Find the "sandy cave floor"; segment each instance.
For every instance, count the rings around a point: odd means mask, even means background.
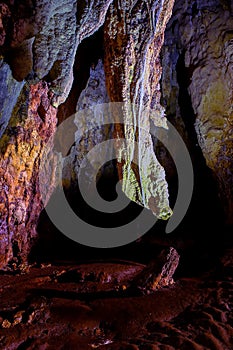
[[[142,270],[142,264],[119,261],[113,262],[93,262],[81,265],[61,264],[47,265],[39,264],[32,267],[23,274],[1,273],[0,278],[0,349],[8,350],[13,349],[55,349],[69,349],[86,350],[90,349],[111,350],[170,350],[175,349],[179,350],[208,349],[229,350],[233,349],[233,249],[229,248],[219,260],[217,265],[209,271],[194,277],[178,278],[172,287],[160,290],[151,295],[143,296],[125,292],[125,286],[130,278]]]

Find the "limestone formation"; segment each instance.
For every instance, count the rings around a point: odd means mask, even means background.
[[[0,177],[1,181],[0,186],[1,191],[0,202],[0,209],[1,213],[0,222],[0,268],[3,268],[8,262],[19,263],[25,261],[33,240],[36,236],[36,227],[39,215],[43,207],[41,202],[38,181],[38,175],[40,160],[42,152],[48,141],[53,134],[57,124],[56,113],[56,109],[51,106],[51,97],[47,84],[44,82],[30,87],[25,85],[14,108],[12,115],[6,130],[0,141]]]
[[[232,222],[233,213],[232,108],[233,75],[232,70],[232,7],[228,1],[218,0],[206,1],[176,0],[174,11],[173,6],[174,0],[107,0],[7,1],[0,3],[0,200],[1,215],[0,220],[0,269],[10,262],[24,262],[35,236],[37,221],[42,208],[38,186],[38,172],[40,160],[48,140],[53,138],[57,122],[57,108],[68,97],[73,81],[73,67],[77,49],[82,41],[103,26],[104,30],[103,48],[105,61],[92,68],[87,86],[78,100],[77,112],[88,107],[91,111],[94,104],[106,102],[123,102],[123,120],[119,120],[114,113],[114,121],[119,123],[115,129],[98,127],[103,121],[92,114],[76,120],[78,130],[76,143],[72,149],[65,166],[67,178],[76,179],[80,162],[91,147],[110,137],[113,130],[115,138],[125,138],[124,147],[116,148],[119,174],[125,194],[132,200],[149,209],[159,218],[168,219],[171,214],[167,184],[164,171],[155,154],[150,129],[151,125],[167,127],[164,109],[161,105],[160,82],[162,71],[159,55],[163,44],[166,25],[173,11],[173,16],[168,26],[162,57],[164,72],[162,80],[163,101],[170,119],[174,118],[176,125],[188,143],[192,141],[186,127],[189,116],[181,112],[181,104],[189,103],[195,120],[191,122],[207,164],[216,178],[228,222]],[[190,101],[181,101],[181,87],[183,83]],[[86,130],[92,126],[93,121],[95,127],[85,135]],[[52,186],[48,186],[48,198]],[[76,95],[73,88],[72,96]]]
[[[54,93],[55,93],[53,102],[56,106],[65,101],[71,88],[73,79],[72,71],[76,52],[78,46],[81,41],[92,34],[103,24],[108,6],[112,0],[84,1],[80,4],[75,0],[60,0],[56,1],[40,0],[35,4],[30,1],[18,2],[12,5],[7,5],[7,1],[1,5],[2,29],[2,41],[3,45],[1,50],[7,57],[15,78],[22,80],[26,78],[31,79],[44,79],[49,82]],[[10,17],[11,25],[4,19]]]
[[[167,106],[167,111],[171,119],[184,131],[184,125],[192,123],[192,115],[181,115],[180,106],[188,102],[180,99],[181,84],[184,84],[190,97],[190,111],[192,107],[195,120],[195,128],[199,143],[208,167],[212,170],[219,187],[219,193],[225,210],[227,223],[232,223],[233,213],[233,136],[232,111],[233,93],[233,81],[232,76],[233,58],[232,54],[233,42],[232,28],[233,29],[232,9],[229,2],[215,0],[211,1],[186,1],[176,0],[173,15],[167,27],[162,58],[162,63],[164,67],[162,83],[164,102]],[[178,74],[183,77],[178,78]]]
[[[6,128],[8,123],[11,116],[11,114],[16,103],[20,93],[23,87],[24,83],[16,81],[12,76],[12,74],[9,65],[7,64],[2,60],[0,60],[0,137],[2,136]]]
[[[109,102],[109,99],[106,88],[106,82],[103,63],[100,59],[97,65],[90,68],[90,77],[85,88],[82,92],[78,100],[76,109],[77,111],[74,121],[77,127],[75,138],[75,144],[71,149],[69,156],[65,160],[63,180],[64,185],[68,188],[73,185],[77,186],[77,182],[81,163],[90,150],[95,146],[111,138],[111,125],[106,125],[106,118],[103,111],[98,112],[96,106],[105,104]],[[90,163],[88,173],[88,166],[86,166],[86,177],[88,181],[93,172],[98,172],[98,167],[105,164],[96,164],[95,170]],[[105,159],[105,155],[103,153],[103,159]]]
[[[173,0],[161,1],[132,1],[115,1],[110,6],[105,25],[105,67],[108,91],[112,102],[121,102],[125,103],[123,121],[119,120],[124,126],[119,126],[116,131],[116,137],[125,138],[125,148],[118,150],[119,170],[123,190],[130,199],[151,210],[158,218],[167,219],[172,214],[169,206],[168,193],[164,170],[157,160],[154,153],[152,139],[150,133],[150,121],[154,122],[157,126],[162,125],[166,128],[166,121],[163,110],[160,104],[159,80],[161,75],[161,68],[159,60],[159,54],[163,41],[164,30],[172,11]],[[150,110],[153,109],[153,115]]]
[[[40,0],[35,3],[29,1],[12,3],[8,1],[0,3],[0,54],[1,59],[0,68],[1,86],[0,97],[0,130],[2,137],[0,141],[0,204],[1,208],[0,227],[0,268],[4,268],[9,263],[18,265],[26,260],[34,239],[37,235],[36,229],[39,216],[43,208],[40,197],[38,173],[41,157],[48,141],[52,139],[57,123],[56,110],[52,105],[57,107],[68,95],[73,82],[72,71],[77,47],[82,40],[96,31],[103,23],[105,15],[111,0],[101,1],[84,1],[80,7],[75,0],[55,1]],[[52,182],[48,187],[48,197],[53,186]]]
[[[135,278],[132,283],[131,288],[135,289],[146,295],[152,293],[161,288],[168,287],[174,283],[173,276],[178,266],[179,262],[179,255],[174,248],[170,247],[170,248],[163,250],[158,257],[154,260],[139,274]]]

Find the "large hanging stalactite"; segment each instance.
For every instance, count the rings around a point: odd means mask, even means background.
[[[157,160],[153,148],[153,144],[150,132],[150,120],[154,121],[157,126],[161,125],[166,126],[163,109],[160,104],[159,80],[161,75],[161,68],[158,56],[163,42],[163,37],[166,24],[172,12],[173,0],[159,1],[114,1],[109,10],[105,25],[105,66],[107,86],[111,101],[125,103],[125,107],[123,121],[118,121],[125,125],[117,127],[117,137],[125,138],[125,149],[118,149],[119,167],[119,172],[122,183],[123,190],[130,199],[151,210],[158,218],[166,219],[172,214],[169,206],[167,185],[164,170]],[[138,167],[133,165],[136,158]],[[155,109],[152,115],[150,109]],[[124,164],[120,159],[124,158]]]

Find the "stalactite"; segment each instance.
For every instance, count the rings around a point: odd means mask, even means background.
[[[154,153],[152,139],[150,133],[150,121],[154,122],[157,126],[162,125],[166,128],[166,120],[163,109],[160,104],[159,80],[161,75],[161,68],[158,56],[163,42],[163,36],[166,24],[172,12],[173,0],[165,1],[116,1],[110,6],[105,25],[105,67],[108,91],[112,102],[125,102],[124,118],[121,122],[125,125],[117,128],[116,136],[125,138],[125,148],[118,150],[119,166],[119,172],[122,183],[123,190],[130,199],[145,207],[150,208],[157,217],[166,219],[172,214],[169,206],[168,193],[164,170],[157,160]],[[136,158],[137,167],[132,165]],[[119,159],[124,158],[124,163]]]

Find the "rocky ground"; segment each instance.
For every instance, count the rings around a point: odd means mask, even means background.
[[[221,257],[205,271],[194,273],[188,273],[179,272],[175,275],[176,283],[169,287],[162,288],[150,295],[140,295],[133,289],[127,288],[129,282],[144,269],[144,265],[136,262],[118,261],[108,261],[88,262],[80,264],[68,263],[39,264],[29,267],[25,266],[24,273],[2,272],[0,276],[0,349],[10,350],[17,349],[65,349],[86,350],[90,349],[111,350],[136,350],[209,349],[230,350],[233,346],[233,317],[232,313],[233,297],[233,248],[227,247]]]

